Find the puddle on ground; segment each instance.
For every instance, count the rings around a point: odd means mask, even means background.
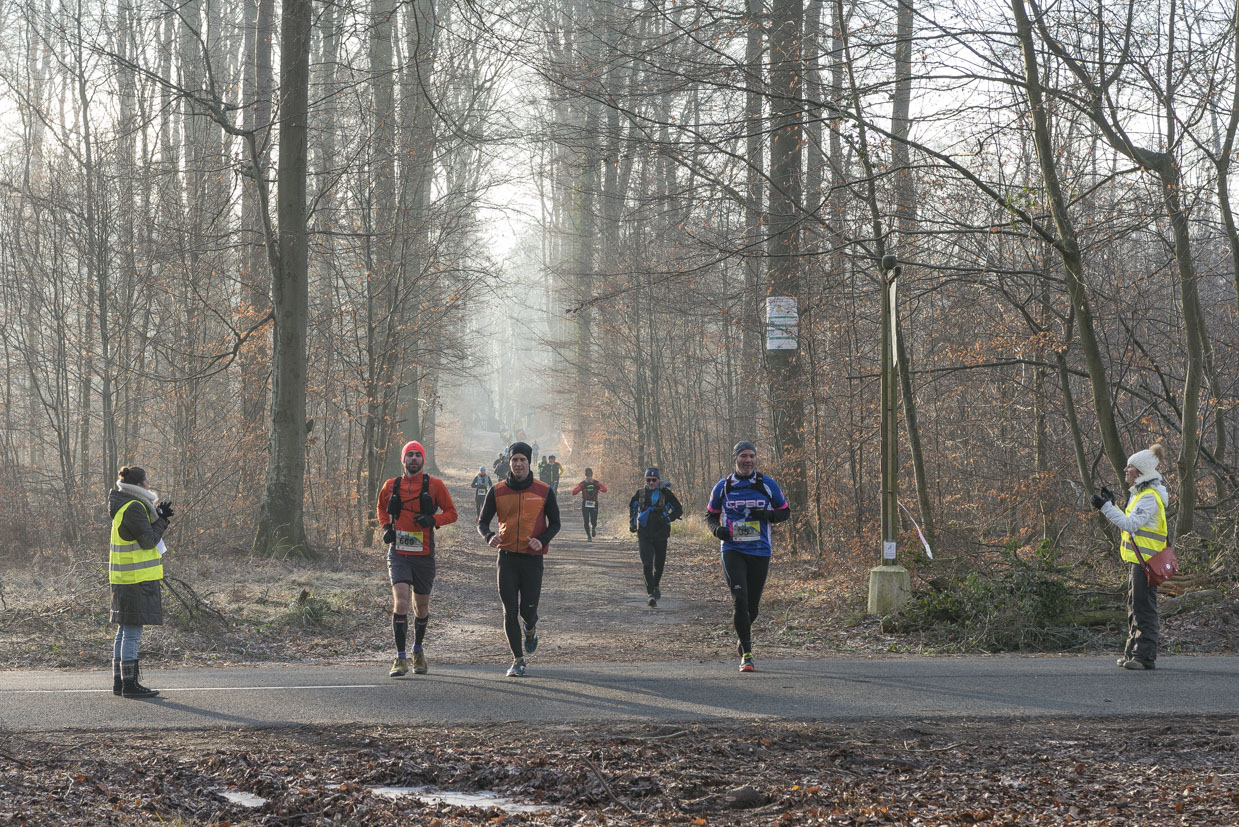
[[[369,788],[373,794],[394,800],[404,797],[413,797],[425,804],[446,804],[452,806],[489,808],[495,807],[509,813],[528,813],[547,812],[556,808],[548,805],[522,804],[489,791],[467,792],[455,792],[439,790],[429,787],[382,786]]]
[[[232,803],[246,807],[255,808],[263,806],[267,803],[267,799],[246,792],[226,790],[214,790],[217,794]]]

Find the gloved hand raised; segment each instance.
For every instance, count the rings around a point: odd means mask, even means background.
[[[720,525],[713,530],[714,536],[721,541],[727,541],[731,539],[731,533],[729,528],[724,525]]]
[[[1100,496],[1106,501],[1113,504],[1114,500],[1114,493],[1104,485],[1100,489]]]
[[[169,521],[174,514],[174,512],[171,501],[164,501],[157,504],[156,509],[157,516]]]
[[[435,526],[435,518],[431,515],[421,514],[416,517],[416,523],[423,527],[430,528]]]
[[[1091,504],[1095,509],[1100,510],[1107,501],[1104,497],[1094,492],[1090,499]]]
[[[749,508],[749,520],[769,520],[773,513],[768,509],[764,508]]]
[[[383,542],[389,545],[395,543],[396,539],[396,532],[393,525],[389,524],[383,534]]]

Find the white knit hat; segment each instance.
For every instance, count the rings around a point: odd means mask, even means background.
[[[1162,478],[1158,470],[1159,460],[1156,454],[1151,450],[1145,449],[1132,454],[1127,461],[1128,465],[1138,470],[1140,475],[1134,480],[1132,484],[1138,484]]]

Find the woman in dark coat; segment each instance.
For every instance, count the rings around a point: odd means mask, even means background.
[[[115,488],[109,492],[109,513],[112,520],[109,560],[109,576],[112,592],[111,622],[118,625],[113,652],[113,693],[125,697],[151,697],[159,693],[139,683],[138,647],[144,625],[161,625],[163,621],[160,582],[163,578],[162,559],[165,549],[162,539],[173,513],[170,502],[156,503],[157,495],[150,487],[150,478],[143,468],[127,466],[120,470]]]

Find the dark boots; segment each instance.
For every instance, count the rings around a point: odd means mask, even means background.
[[[139,660],[122,661],[120,665],[121,673],[121,690],[119,694],[126,698],[148,698],[158,695],[158,691],[144,686],[139,682]]]
[[[120,660],[113,659],[112,663],[113,679],[113,694],[120,697],[122,694],[123,682],[121,672]]]

